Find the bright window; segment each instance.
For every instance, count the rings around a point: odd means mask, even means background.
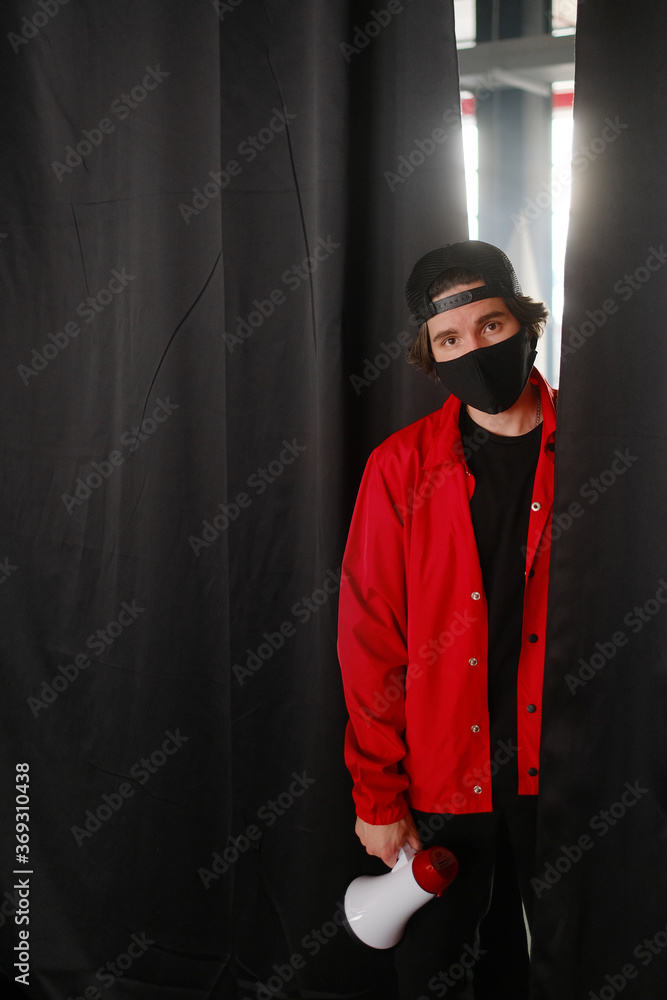
[[[572,113],[573,83],[570,81],[554,85],[552,125],[552,184],[551,188],[552,226],[552,253],[553,275],[552,302],[553,328],[552,341],[552,371],[557,372],[560,361],[560,348],[564,295],[564,265],[570,206],[573,121]]]
[[[559,35],[574,34],[575,30],[577,10],[577,0],[552,0],[552,34]]]
[[[467,196],[467,209],[470,239],[478,239],[478,134],[475,107],[475,97],[471,94],[462,91],[462,130]]]
[[[467,48],[476,45],[476,4],[475,0],[454,0],[455,22],[455,27],[457,43],[457,48]]]
[[[572,113],[573,87],[572,80],[553,85],[552,140],[551,158],[552,162],[551,189],[542,193],[552,212],[552,265],[553,269],[550,308],[552,315],[553,328],[549,340],[549,355],[543,359],[545,374],[556,384],[560,360],[560,346],[563,306],[564,263],[569,217],[571,181]],[[461,102],[469,232],[469,238],[478,239],[478,135],[474,96],[464,90]],[[541,347],[541,351],[548,347],[546,342]]]

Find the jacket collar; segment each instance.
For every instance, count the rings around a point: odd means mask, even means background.
[[[430,468],[444,463],[463,462],[463,453],[459,428],[459,418],[461,403],[456,397],[450,395],[441,408],[439,419],[434,431],[432,440],[421,468]],[[538,386],[540,390],[543,419],[542,448],[554,443],[556,421],[556,413],[555,408],[556,392],[534,366],[528,379],[530,383]],[[549,449],[553,458],[553,447]]]

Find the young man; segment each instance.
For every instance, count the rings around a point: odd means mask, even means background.
[[[500,249],[476,240],[433,249],[416,263],[406,286],[407,301],[420,327],[409,360],[440,379],[451,394],[440,410],[393,434],[371,454],[361,483],[344,558],[340,597],[339,652],[350,719],[346,736],[346,762],[353,777],[358,836],[368,852],[392,867],[404,842],[417,848],[443,842],[459,859],[459,875],[445,895],[415,913],[395,954],[402,1000],[433,996],[470,997],[479,950],[479,925],[489,906],[495,858],[501,845],[510,844],[528,922],[531,916],[535,829],[554,455],[555,393],[532,365],[537,341],[548,314],[544,305],[523,296],[511,263]]]

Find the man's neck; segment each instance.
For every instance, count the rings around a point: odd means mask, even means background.
[[[520,397],[512,407],[500,413],[490,414],[468,405],[467,409],[470,416],[475,423],[494,434],[501,436],[518,436],[528,433],[537,425],[538,405],[540,398],[539,386],[535,386],[529,381],[526,385]]]

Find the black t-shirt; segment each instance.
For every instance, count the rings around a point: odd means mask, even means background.
[[[475,480],[475,488],[469,504],[488,606],[489,643],[488,653],[492,796],[494,805],[499,805],[509,795],[516,795],[518,790],[517,752],[507,748],[517,747],[517,675],[521,644],[525,579],[525,556],[532,492],[542,433],[542,424],[521,436],[500,436],[491,433],[475,424],[462,404],[459,422],[469,469]]]

